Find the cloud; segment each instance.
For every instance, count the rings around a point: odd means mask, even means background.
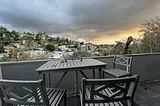
[[[73,19],[78,26],[85,29],[94,29],[98,31],[99,32],[111,34],[117,32],[134,28],[140,25],[143,20],[149,18],[147,17],[151,16],[151,12],[154,13],[154,11],[151,11],[156,5],[158,1],[156,0],[154,0],[154,2],[147,0],[123,0],[114,1],[112,0],[109,1],[105,0],[91,0],[94,2],[90,3],[90,1],[82,2],[83,1],[73,3],[70,14],[73,15],[74,18]]]
[[[160,0],[116,0],[118,1],[112,0],[0,0],[1,4],[0,9],[0,24],[3,25],[10,26],[10,28],[17,29],[21,30],[21,29],[38,32],[39,31],[43,31],[53,36],[68,37],[72,39],[76,39],[81,38],[85,39],[87,41],[91,41],[96,38],[103,37],[112,36],[118,35],[123,32],[129,30],[139,27],[142,22],[152,16],[157,14],[157,12],[160,8],[159,7]]]
[[[32,30],[41,31],[46,31],[50,33],[54,33],[61,32],[60,30],[65,28],[68,23],[67,15],[65,15],[65,13],[60,11],[58,7],[54,6],[55,3],[50,3],[46,1],[32,0],[13,0],[15,1],[7,0],[9,1],[4,0],[3,4],[4,4],[1,8],[0,6],[0,11],[1,17],[0,15],[1,22],[9,24],[13,27],[20,28],[28,29]]]

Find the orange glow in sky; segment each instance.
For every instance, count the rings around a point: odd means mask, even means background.
[[[138,34],[139,28],[135,28],[135,29],[127,31],[122,32],[121,34],[109,36],[108,35],[104,35],[98,38],[94,38],[91,42],[91,43],[96,44],[115,44],[116,42],[115,41],[125,40],[126,39],[130,36],[132,36],[134,38],[139,38],[139,32]]]

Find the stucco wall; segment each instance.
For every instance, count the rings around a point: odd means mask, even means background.
[[[160,79],[160,54],[158,53],[156,54],[146,54],[132,55],[133,57],[132,70],[132,74],[137,74],[140,76],[140,80],[143,81],[151,80]],[[0,63],[2,74],[3,79],[20,79],[24,80],[24,79],[28,80],[32,80],[39,79],[39,77],[35,71],[38,67],[45,63],[48,60],[42,60],[38,61],[32,61],[16,62],[4,63]],[[75,85],[75,81],[74,72],[69,72],[63,80],[59,87],[60,88],[65,88],[69,91],[67,92],[72,92],[74,89]],[[107,68],[112,68],[113,66],[113,56],[106,56],[108,57],[103,56],[105,57],[87,57],[97,59],[103,62],[106,62],[107,64]],[[51,80],[52,86],[50,87],[54,87],[62,75],[64,73],[51,73]],[[90,70],[84,70],[84,73],[90,78],[92,78],[92,71]],[[83,77],[79,72],[79,84],[81,80],[82,76]],[[96,76],[98,79],[98,73],[97,71]],[[47,79],[49,78],[47,76],[46,79]],[[48,80],[47,81],[46,83],[48,84]],[[108,76],[105,77],[108,78]]]

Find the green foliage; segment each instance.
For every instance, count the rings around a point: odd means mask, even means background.
[[[26,34],[20,39],[25,41],[25,46],[27,50],[29,50],[33,49],[34,41],[34,36],[30,34]]]
[[[102,52],[104,51],[100,48],[96,51],[101,52]]]
[[[145,21],[142,25],[140,30],[141,34],[141,35],[139,36],[143,38],[137,40],[135,39],[134,38],[133,43],[134,44],[130,45],[130,49],[131,53],[130,51],[131,54],[146,53],[151,53],[160,52],[160,17],[154,17],[149,20]],[[123,46],[121,45],[119,45],[115,47],[110,51],[110,54],[120,54],[124,53],[122,52],[123,50]]]
[[[0,28],[0,32],[4,32],[7,31],[7,28],[6,28],[2,26]]]
[[[91,48],[92,47],[88,46],[88,50],[91,50]]]
[[[9,56],[4,55],[3,56],[0,61],[2,62],[6,62],[10,60],[8,57]]]
[[[109,55],[109,51],[107,51],[103,50],[101,54],[101,56],[105,56]]]
[[[113,47],[111,51],[110,49],[110,55],[118,55],[123,54],[124,50],[124,48],[122,44],[117,44],[114,48]]]
[[[55,48],[54,44],[47,44],[45,47],[46,50],[50,51],[54,51],[55,49]]]
[[[140,48],[142,53],[149,53],[160,52],[160,29],[159,31],[160,27],[160,17],[158,16],[156,17],[154,17],[149,20],[145,21],[142,25],[141,30],[140,30],[142,33],[143,40],[141,41]]]
[[[90,57],[91,55],[92,54],[87,51],[78,51],[73,53],[71,58],[77,58],[86,57]]]
[[[55,42],[55,38],[51,37],[49,37],[48,40],[48,42]]]
[[[0,53],[4,53],[5,51],[3,46],[1,44],[0,46]]]
[[[0,41],[2,45],[7,45],[13,42],[18,41],[20,36],[19,37],[19,33],[14,30],[10,32],[11,31],[9,31],[5,28],[4,27],[0,27]]]
[[[77,42],[74,46],[74,48],[77,48],[78,50],[79,46]]]
[[[17,59],[18,53],[19,52],[15,49],[11,49],[9,52],[9,58],[13,58]]]
[[[104,56],[109,55],[109,51],[103,49],[99,47],[100,48],[96,51],[100,53],[97,55],[101,56]]]
[[[10,32],[11,35],[14,41],[19,41],[20,40],[20,36],[19,33],[14,30]]]
[[[57,49],[55,50],[62,51],[62,49],[60,48],[55,48]]]
[[[46,37],[46,33],[38,32],[38,33],[35,38],[35,41],[39,44],[44,46],[45,44],[45,39],[49,39],[47,38]]]
[[[149,53],[160,52],[160,35],[154,36],[156,35],[152,35],[150,36],[145,36],[143,40],[142,41],[141,47],[142,51],[142,52],[147,53]]]

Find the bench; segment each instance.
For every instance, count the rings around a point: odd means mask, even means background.
[[[103,79],[104,77],[105,72],[106,73],[114,77],[123,77],[131,75],[131,68],[130,70],[132,62],[132,57],[129,57],[121,55],[118,55],[114,57],[113,66],[113,68],[109,69],[103,69]],[[124,69],[119,69],[122,68]]]
[[[81,106],[133,106],[134,104],[134,96],[137,86],[139,79],[138,75],[134,75],[134,76],[120,78],[102,79],[87,79],[83,78],[82,80],[80,94],[80,98]]]
[[[4,103],[4,105],[9,105],[28,106],[34,105],[39,106],[59,106],[62,100],[64,100],[64,105],[66,106],[66,90],[58,89],[45,88],[44,83],[42,80],[35,81],[31,81],[13,80],[6,80],[2,79],[4,80],[0,80],[0,86],[4,96],[2,99],[2,100]],[[24,93],[24,95],[23,95],[19,93],[20,91]],[[18,89],[18,90],[16,93],[15,90]]]

